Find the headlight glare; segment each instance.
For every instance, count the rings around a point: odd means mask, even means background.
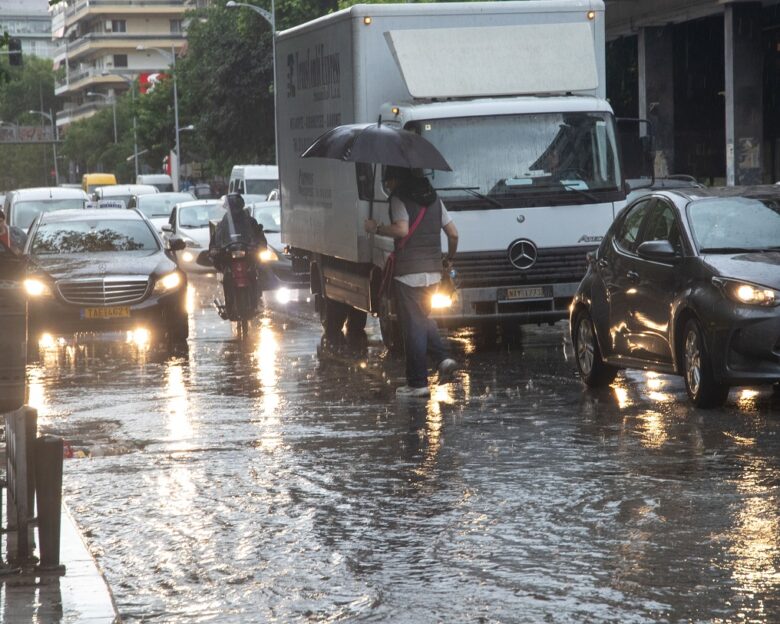
[[[155,294],[159,294],[171,291],[179,287],[182,283],[182,278],[178,272],[172,272],[157,279],[154,290]]]
[[[448,308],[452,306],[452,297],[448,294],[441,292],[437,292],[432,295],[431,302],[431,307],[434,309],[441,309]]]
[[[266,248],[258,253],[258,256],[261,262],[265,263],[278,261],[278,255],[270,248]]]
[[[713,282],[723,290],[727,297],[736,302],[741,304],[765,306],[769,307],[778,305],[780,302],[780,292],[770,288],[758,285],[742,282],[718,278],[713,278]]]
[[[47,283],[40,279],[34,278],[28,278],[24,280],[25,290],[28,296],[37,298],[40,297],[47,297],[52,295],[51,289]]]

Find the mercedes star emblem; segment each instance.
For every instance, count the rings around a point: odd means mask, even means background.
[[[520,239],[513,242],[510,246],[508,252],[509,260],[514,267],[521,270],[525,270],[529,269],[536,263],[537,257],[537,248],[531,241],[524,239]]]
[[[525,216],[521,214],[517,216],[516,219],[518,223],[523,223],[525,220]]]

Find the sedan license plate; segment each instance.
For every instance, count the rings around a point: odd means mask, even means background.
[[[130,310],[129,306],[113,306],[115,307],[95,308],[86,308],[82,310],[82,318],[87,319],[103,319],[126,318],[130,316]]]
[[[548,292],[547,288],[543,286],[531,286],[527,287],[506,288],[505,299],[509,300],[528,299],[536,299],[547,298],[551,296]]]

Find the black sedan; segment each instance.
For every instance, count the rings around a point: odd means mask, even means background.
[[[682,375],[690,398],[699,407],[713,407],[725,402],[730,386],[779,382],[780,372],[780,187],[727,188],[662,190],[637,199],[623,210],[610,228],[597,251],[589,255],[589,267],[570,308],[570,329],[580,375],[588,386],[609,385],[619,368],[635,368]]]
[[[165,249],[151,222],[136,210],[102,209],[43,213],[32,225],[25,250],[30,259],[28,277],[25,282],[29,305],[29,336],[37,338],[44,332],[63,331],[95,331],[113,329],[129,329],[162,334],[175,341],[184,340],[188,337],[188,316],[186,308],[186,276],[177,266],[172,251]],[[183,241],[170,241],[171,250],[183,248]]]

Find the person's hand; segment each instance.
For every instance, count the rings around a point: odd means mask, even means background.
[[[452,268],[452,259],[450,258],[445,254],[442,258],[442,264],[443,268],[448,269]]]
[[[379,225],[378,222],[372,219],[366,219],[364,223],[364,230],[368,233],[373,234],[377,234],[378,229]]]

